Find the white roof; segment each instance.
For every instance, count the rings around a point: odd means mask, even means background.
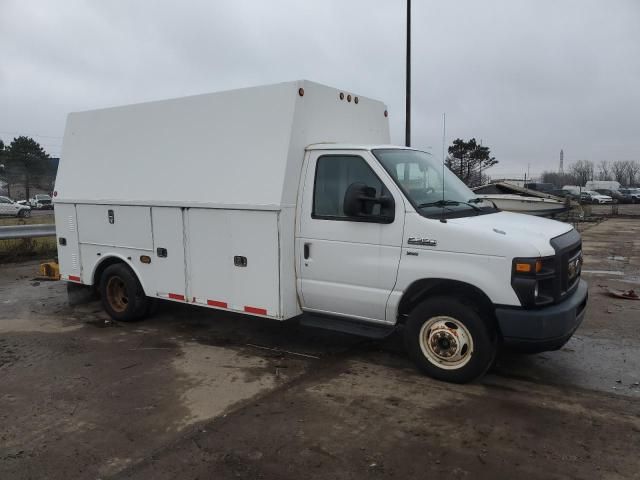
[[[278,84],[70,114],[67,121],[55,190],[58,202],[207,206],[236,208],[275,209],[295,204],[304,148],[312,144],[325,143],[327,150],[348,141],[360,144],[389,144],[389,130],[385,104],[361,96],[346,92],[307,81],[297,81]]]

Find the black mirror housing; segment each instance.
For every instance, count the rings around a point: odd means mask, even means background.
[[[384,196],[376,197],[376,189],[361,182],[355,182],[348,187],[345,193],[343,204],[343,210],[346,216],[354,218],[359,218],[365,221],[371,221],[383,223],[390,223],[393,221],[395,212],[395,202],[392,196]],[[373,215],[373,210],[376,203],[381,206],[381,211],[380,215]]]

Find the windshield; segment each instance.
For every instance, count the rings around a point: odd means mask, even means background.
[[[448,169],[444,168],[444,182],[442,165],[434,160],[430,154],[421,151],[400,149],[375,149],[373,153],[400,188],[418,212],[427,217],[459,217],[490,213],[497,211],[492,203],[476,196],[471,190]]]

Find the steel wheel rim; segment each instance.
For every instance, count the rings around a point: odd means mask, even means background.
[[[442,369],[453,370],[464,367],[471,359],[474,351],[473,344],[473,339],[466,326],[455,318],[447,316],[437,316],[429,319],[422,325],[419,335],[419,341],[422,352],[429,362]]]
[[[108,303],[115,312],[120,313],[124,312],[128,308],[129,300],[124,282],[119,276],[113,276],[107,281],[106,292]]]

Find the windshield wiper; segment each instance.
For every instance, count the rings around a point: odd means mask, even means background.
[[[493,205],[494,209],[499,210],[499,209],[493,200],[485,198],[475,198],[469,200],[469,203],[479,203],[488,202],[492,204]]]
[[[475,212],[479,213],[483,210],[469,202],[450,200],[439,200],[434,202],[429,202],[423,203],[418,205],[418,208],[435,207],[439,207],[454,206],[462,204],[466,205],[472,208]]]

